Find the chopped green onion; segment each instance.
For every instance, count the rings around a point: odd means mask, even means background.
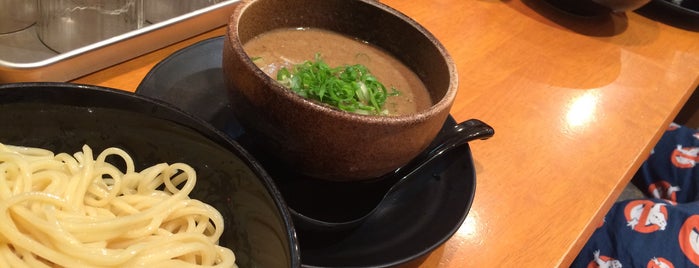
[[[303,97],[319,101],[349,112],[371,115],[387,114],[383,107],[387,97],[400,94],[394,87],[389,94],[383,84],[378,81],[365,66],[360,64],[343,66],[334,68],[329,67],[321,58],[320,54],[315,54],[315,61],[306,61],[301,64],[293,66],[291,71],[284,67],[277,72],[277,80],[286,87]]]

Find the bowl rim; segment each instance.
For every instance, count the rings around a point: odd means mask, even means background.
[[[293,92],[271,77],[259,68],[245,52],[238,33],[239,24],[242,16],[248,8],[263,0],[243,0],[235,9],[228,22],[225,37],[226,42],[231,45],[230,49],[237,58],[242,60],[245,68],[252,70],[255,78],[267,84],[274,92],[297,105],[308,108],[315,112],[319,112],[337,118],[369,124],[398,125],[427,121],[431,118],[445,111],[449,111],[456,97],[458,89],[458,75],[454,61],[442,43],[429,31],[413,19],[401,12],[381,2],[372,0],[359,0],[353,1],[369,5],[389,15],[397,17],[407,25],[420,32],[441,55],[449,73],[449,83],[444,95],[427,109],[414,113],[403,115],[386,116],[364,115],[340,110],[329,105],[307,99]]]
[[[123,90],[101,86],[76,83],[62,82],[17,82],[13,83],[0,84],[0,91],[9,90],[24,90],[28,91],[40,88],[62,90],[89,90],[103,94],[113,95],[122,98],[130,98],[141,102],[145,102],[165,109],[169,112],[185,118],[197,125],[197,128],[185,125],[170,118],[160,118],[191,129],[210,139],[212,134],[218,141],[214,140],[217,144],[230,151],[240,159],[242,163],[248,166],[253,174],[258,177],[269,194],[281,216],[285,230],[285,234],[290,244],[288,248],[291,267],[301,267],[300,252],[300,248],[291,214],[281,194],[272,178],[257,160],[245,149],[241,145],[206,121],[164,101],[154,98]],[[89,100],[85,100],[86,106],[89,106]],[[116,104],[109,108],[119,107]],[[10,102],[0,102],[0,106],[1,104]]]

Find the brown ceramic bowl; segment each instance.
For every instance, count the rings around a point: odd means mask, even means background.
[[[641,7],[649,3],[652,0],[545,0],[563,10],[575,14],[587,16],[603,14],[611,12],[621,12],[632,11]]]
[[[312,177],[333,180],[354,180],[374,178],[403,166],[428,146],[435,137],[448,115],[457,91],[457,73],[453,62],[445,49],[434,36],[412,19],[385,5],[373,0],[253,0],[240,3],[231,18],[224,46],[222,66],[233,110],[237,118],[248,132],[252,134],[264,149],[301,173]],[[349,113],[305,99],[286,88],[257,67],[243,49],[243,45],[252,38],[274,29],[295,27],[321,28],[363,40],[388,52],[417,74],[428,90],[433,102],[431,107],[414,114],[398,116],[374,116]]]

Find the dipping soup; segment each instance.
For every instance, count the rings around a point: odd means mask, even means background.
[[[418,76],[402,63],[387,52],[366,42],[331,31],[313,28],[289,28],[272,30],[255,37],[244,44],[245,51],[254,61],[256,65],[273,78],[277,78],[277,72],[284,67],[290,70],[295,66],[306,61],[312,61],[317,55],[321,55],[323,61],[331,67],[360,64],[366,66],[371,73],[385,86],[390,94],[394,88],[400,93],[388,96],[383,108],[391,115],[405,115],[428,109],[433,103],[426,88]]]

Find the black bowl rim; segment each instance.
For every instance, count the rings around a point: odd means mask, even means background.
[[[653,0],[653,2],[655,2],[666,7],[670,8],[685,14],[688,15],[692,16],[699,17],[699,10],[696,10],[679,5],[667,0]]]
[[[279,190],[270,176],[256,159],[246,150],[235,141],[216,128],[209,123],[175,106],[163,101],[131,92],[108,87],[84,84],[64,82],[19,82],[13,83],[0,84],[0,90],[30,90],[33,88],[45,88],[67,90],[89,90],[122,97],[135,99],[139,101],[146,102],[166,109],[185,117],[199,125],[225,143],[220,145],[233,152],[242,162],[249,166],[251,170],[263,183],[266,189],[269,193],[282,217],[286,231],[287,239],[289,239],[290,245],[288,249],[290,254],[291,267],[301,267],[300,252],[300,248],[297,237],[291,214]],[[194,130],[208,137],[208,133],[202,133],[201,129],[194,129]]]

